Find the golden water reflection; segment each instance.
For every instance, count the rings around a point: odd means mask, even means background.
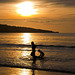
[[[23,69],[22,68],[21,73],[20,75],[32,75],[31,72],[32,74],[31,70]]]
[[[30,55],[30,51],[23,51],[22,54],[22,56],[29,56]]]
[[[30,44],[31,43],[31,34],[30,33],[24,33],[22,34],[22,42],[23,42],[23,44]],[[29,50],[31,49],[27,47],[23,48],[23,50],[26,50],[22,52],[22,56],[27,56],[30,55],[30,51],[28,51]],[[26,51],[27,50],[27,51]]]
[[[22,38],[23,36],[23,43],[26,44],[30,43],[31,41],[31,34],[29,33],[23,33]]]
[[[0,67],[0,75],[70,75],[67,73],[55,72],[46,71],[36,70],[26,69],[16,68],[4,67]]]
[[[0,67],[0,75],[35,75],[32,71],[31,69],[25,69],[17,68],[5,67]]]

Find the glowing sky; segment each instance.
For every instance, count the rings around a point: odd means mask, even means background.
[[[36,28],[44,29],[49,30],[58,31],[62,33],[75,33],[75,0],[0,0],[0,25],[1,23],[3,24],[7,24],[19,26],[29,27]],[[23,6],[22,8],[24,7],[24,9],[24,11],[21,11],[22,9],[19,10],[22,12],[18,12],[18,13],[16,12],[18,9],[19,8],[15,6],[18,5],[24,2],[25,2],[28,1],[32,3],[33,5],[34,6],[30,8],[30,5],[29,8],[26,9],[26,7]],[[18,14],[20,13],[24,13],[22,14]],[[27,14],[24,14],[25,12]],[[28,9],[30,10],[27,10]],[[29,16],[26,16],[27,15]]]

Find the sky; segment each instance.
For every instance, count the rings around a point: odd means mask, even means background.
[[[13,26],[31,27],[32,28],[41,29],[48,30],[57,31],[61,33],[75,33],[75,0],[0,0],[0,24],[7,24]],[[28,4],[25,2],[29,2]]]

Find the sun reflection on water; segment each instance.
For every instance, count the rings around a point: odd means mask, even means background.
[[[22,43],[28,45],[31,43],[31,34],[29,33],[24,33],[20,36],[22,36]],[[22,52],[22,56],[26,56],[25,57],[29,55],[30,55],[30,51],[28,51],[28,50],[32,49],[25,46],[25,47],[21,49],[25,51]]]
[[[23,36],[23,40],[24,44],[27,44],[31,42],[31,34],[29,33],[24,33]]]
[[[30,53],[29,51],[23,51],[22,54],[23,56],[27,56],[31,54]]]
[[[30,73],[31,72],[30,70],[29,71],[27,69],[22,69],[21,75],[31,75],[31,73]],[[30,71],[30,72],[29,71]]]

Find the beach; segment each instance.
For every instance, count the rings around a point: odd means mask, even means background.
[[[27,69],[17,68],[5,67],[0,67],[0,75],[75,75],[73,74],[66,73],[56,72],[45,71],[37,70]]]
[[[75,42],[74,44],[75,40],[75,38],[74,40],[75,36],[72,34],[53,34],[47,33],[49,34],[41,33],[34,34],[26,33],[1,33],[0,38],[0,75],[24,75],[22,74],[27,75],[25,74],[30,75],[47,75],[45,74],[50,75],[50,74],[53,75],[70,75],[75,74],[75,47],[74,49]],[[39,49],[44,52],[45,55],[43,59],[37,59],[34,64],[34,62],[32,58],[32,56],[30,56],[30,55],[32,51],[31,46],[31,41],[33,40],[37,47],[36,48],[36,56],[38,56],[39,55],[38,50]],[[73,36],[70,36],[71,35]]]
[[[75,75],[75,0],[0,0],[0,75]]]

